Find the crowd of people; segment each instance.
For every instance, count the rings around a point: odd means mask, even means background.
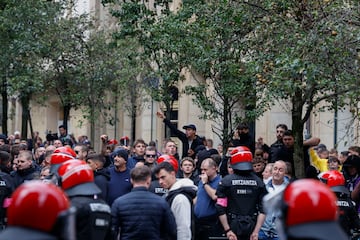
[[[212,140],[197,136],[195,124],[184,125],[182,131],[174,127],[161,111],[156,114],[182,143],[182,157],[178,151],[178,147],[172,139],[165,139],[161,146],[139,139],[132,141],[126,136],[119,139],[111,139],[105,134],[100,137],[102,144],[100,152],[95,152],[86,136],[81,136],[77,140],[70,136],[64,126],[59,127],[59,136],[50,133],[44,142],[37,135],[34,142],[21,140],[18,133],[11,137],[0,135],[0,224],[1,228],[0,239],[14,239],[26,237],[26,239],[176,239],[180,240],[239,239],[263,240],[272,239],[348,239],[360,229],[360,147],[351,147],[345,152],[338,153],[334,150],[329,150],[315,137],[304,140],[304,168],[307,179],[296,179],[293,156],[294,146],[294,136],[285,124],[279,124],[276,128],[276,141],[269,146],[260,138],[255,143],[246,123],[239,124],[225,153],[220,145],[215,150]]]

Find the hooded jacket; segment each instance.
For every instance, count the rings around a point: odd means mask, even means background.
[[[102,169],[94,171],[94,182],[101,190],[101,197],[103,200],[107,200],[108,194],[108,183],[110,179],[110,174],[107,168],[102,168]]]
[[[190,240],[192,237],[192,216],[193,212],[192,207],[192,200],[195,198],[197,190],[197,186],[195,186],[192,180],[185,178],[184,179],[180,179],[176,181],[170,189],[166,198],[175,217],[177,228],[177,240]]]

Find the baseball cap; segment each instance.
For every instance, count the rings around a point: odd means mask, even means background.
[[[195,130],[196,132],[196,126],[193,124],[187,124],[189,125],[185,125],[184,124],[183,129],[190,129],[188,128]]]

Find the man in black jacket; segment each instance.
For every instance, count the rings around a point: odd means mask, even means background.
[[[103,155],[99,154],[90,154],[87,158],[87,162],[94,172],[94,181],[96,185],[100,188],[101,192],[101,198],[106,201],[108,196],[108,183],[110,179],[110,174],[107,168],[104,168],[105,161],[105,157]]]
[[[18,160],[17,171],[12,172],[11,176],[14,178],[14,187],[16,188],[24,182],[27,181],[40,178],[40,172],[38,168],[36,168],[33,162],[32,157],[32,153],[29,151],[25,150],[25,151],[20,152],[17,159]]]
[[[186,132],[185,133],[180,130],[178,130],[175,126],[171,124],[170,120],[165,117],[164,113],[163,113],[159,111],[158,110],[157,115],[160,119],[162,119],[166,126],[170,128],[173,133],[181,140],[182,144],[182,158],[187,157],[195,158],[195,150],[197,146],[202,145],[203,145],[203,143],[201,139],[197,134],[196,136],[196,126],[193,124],[189,124],[182,127],[184,128]]]
[[[289,130],[286,124],[278,124],[276,127],[276,140],[270,147],[270,151],[269,162],[273,163],[278,160],[278,153],[284,144],[283,143],[283,139],[282,141],[285,131]]]
[[[133,187],[131,192],[120,197],[115,200],[112,206],[111,212],[112,218],[112,229],[113,235],[117,236],[120,228],[120,239],[124,240],[141,239],[177,239],[177,233],[176,222],[168,204],[164,199],[148,191],[151,181],[151,169],[147,166],[139,166],[131,170],[131,180]]]

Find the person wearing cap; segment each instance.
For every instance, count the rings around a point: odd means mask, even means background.
[[[111,211],[112,215],[112,226],[113,236],[116,236],[120,235],[120,239],[124,240],[141,239],[162,239],[163,236],[166,239],[177,239],[177,232],[175,219],[168,204],[165,199],[155,194],[148,191],[151,181],[151,169],[147,166],[139,166],[131,170],[131,182],[133,186],[132,191],[116,199],[112,205]]]
[[[350,197],[350,193],[348,189],[344,186],[345,184],[345,179],[342,173],[336,170],[330,170],[319,174],[319,180],[321,181],[331,188],[331,189],[335,194],[337,198],[337,205],[339,208],[339,222],[344,231],[351,237],[353,231],[359,232],[360,228],[360,220],[357,212],[354,203]]]
[[[234,172],[233,174],[230,174],[221,179],[216,192],[217,198],[216,206],[219,218],[227,238],[231,240],[250,239],[252,240],[257,239],[261,227],[264,222],[265,218],[262,202],[263,197],[267,194],[264,182],[254,173],[252,163],[252,154],[249,148],[242,146],[240,146],[233,149],[231,153],[230,164]]]
[[[76,208],[76,240],[102,240],[110,237],[111,212],[110,207],[105,201],[98,197],[101,191],[94,182],[94,176],[93,171],[89,165],[83,161],[79,160],[70,160],[63,163],[58,169],[59,180],[61,188],[63,189],[69,198],[72,206]]]
[[[171,123],[169,119],[166,118],[163,112],[157,111],[157,116],[161,119],[162,119],[166,126],[170,128],[173,133],[179,138],[182,143],[182,158],[186,157],[186,156],[190,157],[195,158],[195,148],[200,145],[203,145],[202,139],[196,134],[196,126],[193,124],[184,125],[183,128],[185,131],[185,133],[182,131],[178,129]]]
[[[112,154],[114,161],[113,166],[109,167],[110,179],[108,187],[108,197],[107,201],[111,207],[111,205],[115,199],[131,191],[132,186],[130,180],[130,170],[127,166],[128,156],[128,150],[121,148],[117,148]]]
[[[0,145],[5,145],[7,142],[7,136],[4,134],[0,134]]]
[[[277,229],[280,240],[298,240],[302,239],[311,240],[344,240],[349,239],[341,227],[338,221],[338,208],[336,204],[336,197],[329,187],[317,180],[313,179],[299,179],[289,184],[284,191],[271,193],[265,196],[264,201],[264,205],[267,214],[276,213]]]

